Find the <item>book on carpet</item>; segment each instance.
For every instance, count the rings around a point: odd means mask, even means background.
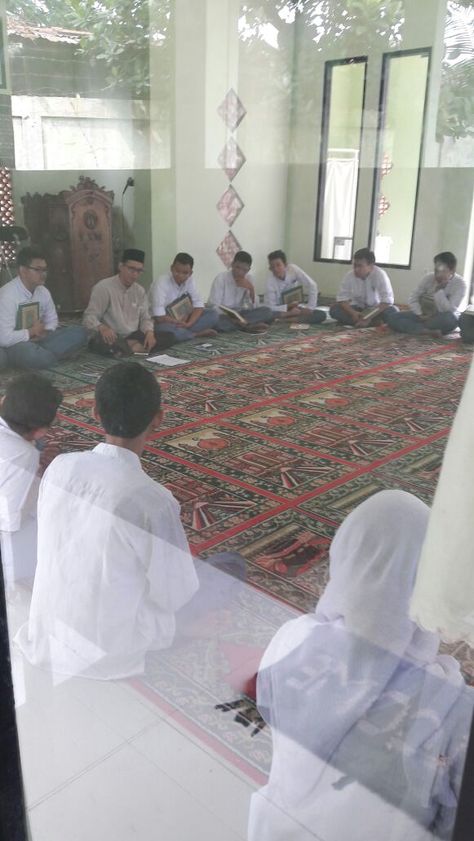
[[[19,304],[17,312],[16,323],[16,329],[30,329],[36,321],[38,321],[40,317],[40,307],[39,302],[28,302],[30,303]]]
[[[230,318],[236,321],[242,325],[247,325],[248,323],[246,319],[242,317],[240,313],[233,309],[229,307],[223,305],[219,305],[219,309],[226,315]]]
[[[422,316],[430,318],[436,315],[438,311],[433,295],[425,294],[420,296],[419,302],[422,312]]]
[[[178,321],[185,321],[192,312],[194,308],[192,300],[188,293],[185,293],[173,301],[166,307],[166,314],[170,317]]]
[[[295,304],[299,304],[303,303],[303,285],[298,285],[286,290],[281,293],[281,303],[287,306]]]
[[[380,314],[380,311],[377,305],[376,307],[371,307],[364,310],[360,313],[361,316],[364,320],[369,321],[376,316]]]

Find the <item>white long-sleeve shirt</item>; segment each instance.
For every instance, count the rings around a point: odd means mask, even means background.
[[[0,417],[0,531],[9,532],[18,532],[29,516],[36,517],[36,507],[39,484],[38,472],[40,455],[34,444],[26,440],[20,435],[12,430],[4,420]]]
[[[318,289],[316,282],[300,268],[294,264],[288,264],[286,270],[285,277],[282,279],[277,278],[273,273],[269,274],[266,281],[265,304],[273,310],[286,309],[282,302],[281,297],[282,293],[294,287],[301,285],[307,296],[307,303],[304,305],[309,309],[314,309],[317,307]]]
[[[411,294],[408,300],[409,307],[416,315],[423,315],[421,302],[423,298],[432,300],[435,307],[439,313],[446,312],[451,312],[457,317],[460,313],[460,306],[466,294],[467,284],[461,276],[455,273],[448,281],[447,285],[443,288],[438,288],[436,282],[434,273],[428,273],[421,281]]]
[[[149,294],[150,310],[153,317],[166,316],[166,307],[178,298],[186,294],[190,296],[195,309],[204,308],[204,302],[197,288],[193,273],[188,277],[185,282],[177,285],[170,271],[167,273],[154,280],[149,290]]]
[[[0,347],[9,347],[22,342],[26,342],[30,340],[28,329],[16,329],[18,305],[35,302],[39,302],[39,317],[47,331],[54,331],[58,325],[58,318],[55,306],[50,291],[44,286],[37,286],[32,293],[25,287],[19,276],[16,277],[0,288]]]
[[[212,285],[209,297],[209,304],[215,307],[224,306],[229,307],[238,311],[242,309],[251,309],[255,307],[255,302],[252,301],[249,290],[237,285],[232,274],[231,270],[217,274]],[[253,276],[249,272],[245,278],[255,286]]]
[[[123,677],[143,671],[146,650],[169,647],[175,634],[175,612],[191,598],[198,588],[198,580],[180,518],[179,505],[170,492],[147,476],[142,469],[138,456],[126,449],[102,443],[91,451],[58,456],[49,466],[41,482],[38,506],[38,561],[28,623],[21,628],[16,639],[28,659],[33,663],[69,675],[77,674],[104,679]]]
[[[394,300],[393,292],[389,277],[385,271],[376,266],[372,270],[365,279],[357,277],[352,270],[346,274],[343,280],[337,297],[337,301],[349,301],[352,306],[362,308],[376,306],[382,303],[387,304],[393,304]]]

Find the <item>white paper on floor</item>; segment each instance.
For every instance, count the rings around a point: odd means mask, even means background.
[[[177,365],[185,364],[189,362],[189,360],[173,357],[166,354],[158,355],[152,357],[148,357],[147,361],[153,363],[170,367]]]

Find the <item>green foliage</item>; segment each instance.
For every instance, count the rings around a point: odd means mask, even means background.
[[[165,54],[171,19],[171,0],[161,0],[153,3],[153,17],[150,21],[148,0],[7,0],[7,11],[29,22],[40,25],[57,26],[87,32],[76,51],[87,57],[91,63],[100,62],[105,64],[107,81],[110,88],[120,88],[124,94],[133,97],[144,98],[148,96],[150,79],[149,60],[150,43]],[[169,63],[163,54],[163,73]]]
[[[107,66],[109,87],[124,86],[131,97],[145,98],[149,93],[149,53],[150,37],[156,34],[156,30],[151,30],[149,16],[149,5],[145,0],[70,0],[64,0],[68,11],[68,21],[71,28],[88,31],[91,36],[82,39],[79,51],[93,60],[105,62]],[[164,3],[156,5],[168,6]],[[165,26],[167,21],[162,19]]]
[[[150,76],[149,55],[151,46],[160,50],[160,72],[163,81],[170,78],[172,58],[169,46],[172,0],[155,0],[151,3],[152,15],[150,19],[148,0],[6,0],[7,11],[31,23],[85,31],[90,34],[82,38],[78,49],[91,63],[100,62],[105,68],[109,88],[131,97],[146,98],[149,92]],[[405,0],[254,0],[241,3],[240,16],[245,25],[241,35],[243,46],[258,38],[271,61],[277,61],[273,51],[265,42],[265,28],[269,23],[279,32],[292,23],[297,15],[312,33],[315,49],[321,52],[338,43],[346,55],[364,55],[376,45],[385,49],[402,46]],[[438,139],[445,137],[460,138],[474,134],[474,106],[472,94],[474,87],[474,10],[471,0],[449,0],[437,130]]]
[[[442,141],[444,137],[458,139],[474,135],[474,8],[472,3],[461,0],[449,0],[447,8],[447,20],[445,34],[445,53],[443,63],[437,126],[437,140]]]
[[[395,46],[400,42],[404,19],[404,0],[386,0],[382,3],[377,0],[276,0],[256,0],[256,2],[245,2],[241,4],[241,16],[245,17],[246,27],[245,41],[251,36],[264,40],[265,36],[264,24],[269,22],[279,30],[285,25],[284,20],[292,22],[297,15],[312,32],[317,49],[321,51],[329,44],[343,43],[347,46],[352,45],[359,54],[378,41],[387,47]]]
[[[474,83],[474,66],[466,67],[445,68],[440,94],[437,128],[437,140],[442,141],[443,137],[450,137],[454,139],[458,139],[474,135],[474,103],[473,99]]]
[[[334,41],[343,41],[351,45],[361,53],[378,43],[386,47],[393,47],[398,45],[401,40],[404,18],[404,0],[387,0],[381,3],[376,0],[326,0],[312,5],[318,7],[310,13],[313,25],[319,30],[316,39],[319,49]]]

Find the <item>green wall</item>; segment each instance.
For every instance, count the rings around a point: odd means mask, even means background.
[[[439,149],[435,134],[441,63],[444,50],[444,24],[446,3],[442,0],[407,0],[405,20],[401,42],[391,48],[378,42],[376,38],[361,38],[357,47],[350,46],[342,40],[319,47],[301,19],[296,19],[294,89],[288,180],[288,199],[286,205],[286,248],[291,257],[317,279],[321,290],[328,295],[335,295],[348,264],[313,262],[313,255],[319,164],[324,66],[325,61],[366,54],[368,58],[368,71],[354,248],[368,245],[370,212],[372,196],[382,60],[383,52],[398,49],[408,50],[432,47],[432,57],[426,118],[424,151],[420,177],[411,266],[407,269],[388,269],[398,302],[406,302],[411,290],[425,271],[431,267],[433,255],[442,250],[454,250],[462,271],[465,256],[474,180],[474,171],[471,166],[460,169],[438,167]],[[411,165],[407,168],[402,156],[397,172],[383,181],[383,191],[392,188],[395,208],[397,195],[408,190],[408,177],[413,190]],[[399,84],[406,114],[418,94],[416,80],[408,76]],[[395,231],[404,223],[401,210],[395,223]],[[413,140],[406,131],[404,137],[409,149]],[[384,232],[389,216],[382,220],[380,232]],[[397,116],[395,112],[391,118],[396,126]]]

